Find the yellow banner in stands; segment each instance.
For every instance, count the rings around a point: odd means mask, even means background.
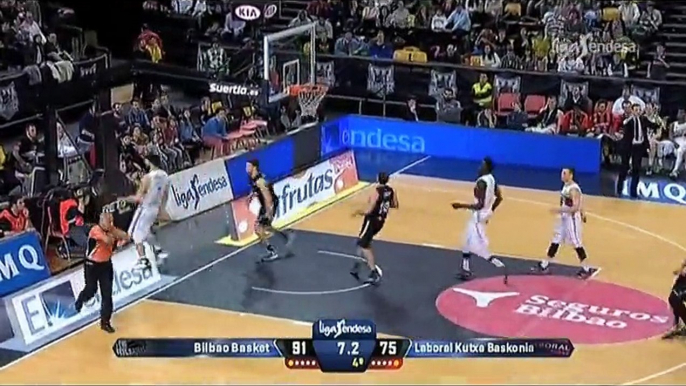
[[[319,211],[360,191],[370,184],[362,181],[352,187],[340,192],[332,198],[316,203],[294,214],[282,219],[277,219],[274,223],[275,227],[280,228],[286,227],[295,223]],[[240,240],[233,240],[230,235],[216,241],[216,243],[237,247],[243,247],[257,241],[257,236],[253,234],[252,235]]]

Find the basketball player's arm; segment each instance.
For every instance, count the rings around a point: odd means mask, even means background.
[[[378,193],[379,192],[375,191],[372,195],[368,197],[368,208],[365,212],[365,210],[357,210],[354,214],[357,216],[365,216],[374,212],[375,207],[378,199]]]
[[[270,217],[273,212],[273,207],[274,199],[271,194],[271,193],[267,187],[264,179],[260,177],[260,179],[256,181],[256,184],[260,190],[265,200],[265,205],[266,203],[267,209],[266,214]]]
[[[138,204],[142,201],[146,194],[149,188],[150,182],[148,176],[144,176],[140,184],[136,194],[131,196],[126,197],[122,200],[133,203]]]
[[[167,211],[167,204],[169,189],[169,185],[166,185],[163,192],[162,197],[161,205],[158,214],[157,219],[158,217],[158,221],[164,222],[168,222],[172,221],[171,217]]]
[[[394,191],[393,194],[391,202],[391,208],[395,209],[399,209],[399,201],[397,195],[397,191]]]
[[[502,193],[499,186],[496,183],[495,188],[495,200],[491,209],[493,211],[495,211],[500,204],[502,203],[503,199]]]
[[[483,209],[485,204],[485,198],[487,186],[484,181],[481,180],[476,183],[475,193],[476,203],[472,204],[459,203],[459,202],[452,203],[452,207],[455,209],[466,209],[473,210],[477,211]]]

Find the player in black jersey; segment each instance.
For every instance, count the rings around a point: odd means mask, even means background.
[[[284,257],[288,257],[292,256],[291,247],[294,237],[294,233],[289,233],[276,229],[272,224],[277,212],[279,202],[278,197],[274,192],[273,185],[267,182],[264,176],[259,169],[259,160],[250,160],[246,165],[246,172],[248,173],[252,194],[259,199],[260,209],[255,224],[255,232],[258,237],[267,250],[268,254],[262,257],[260,261],[263,262],[274,261],[280,257],[276,250],[269,241],[270,234],[274,234],[280,237],[284,242],[286,249],[286,253]]]
[[[390,178],[387,173],[381,172],[376,179],[378,183],[375,187],[374,193],[368,198],[369,208],[366,210],[360,210],[355,212],[355,216],[363,216],[363,224],[357,241],[358,251],[361,256],[365,259],[371,273],[365,283],[370,284],[377,284],[381,277],[376,265],[374,256],[371,248],[371,244],[374,238],[383,228],[389,212],[391,208],[395,209],[399,208],[399,203],[394,189],[387,185]],[[362,263],[358,261],[350,272],[355,278],[359,280],[359,273]]]
[[[672,309],[674,316],[674,328],[663,336],[663,339],[669,339],[678,336],[686,336],[686,305],[683,303],[686,302],[686,261],[684,261],[679,269],[675,270],[674,273],[677,277],[676,278],[669,296],[668,301]]]

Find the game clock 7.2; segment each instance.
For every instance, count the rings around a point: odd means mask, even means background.
[[[322,372],[364,372],[368,366],[373,352],[376,346],[376,340],[314,340],[314,346],[320,365]]]

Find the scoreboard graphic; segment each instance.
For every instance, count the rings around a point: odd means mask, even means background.
[[[350,373],[359,373],[371,370],[399,370],[407,358],[569,358],[575,349],[569,339],[512,339],[490,338],[453,341],[418,340],[396,338],[377,338],[376,324],[367,320],[337,319],[324,319],[313,323],[311,337],[299,339],[264,339],[233,339],[227,338],[205,339],[118,339],[113,346],[114,355],[121,358],[191,358],[195,357],[230,358],[283,358],[286,368],[296,370],[318,370],[323,372]]]

